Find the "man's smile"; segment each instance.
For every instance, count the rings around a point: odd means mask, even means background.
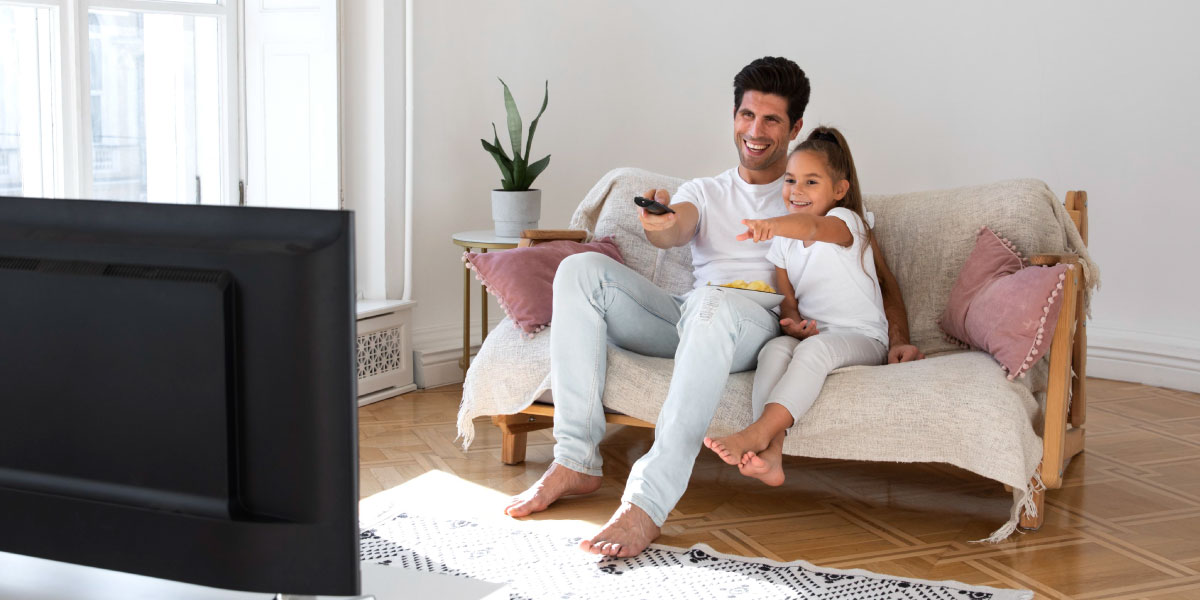
[[[769,143],[758,143],[743,139],[743,145],[749,155],[760,156],[764,154],[766,150],[770,145]]]

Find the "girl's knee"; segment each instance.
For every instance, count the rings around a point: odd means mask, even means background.
[[[792,362],[805,362],[821,364],[834,362],[837,356],[836,345],[830,337],[823,337],[819,334],[799,341],[792,352]]]
[[[760,350],[758,356],[759,362],[774,357],[781,357],[790,358],[793,352],[800,340],[789,336],[781,336],[769,340]]]

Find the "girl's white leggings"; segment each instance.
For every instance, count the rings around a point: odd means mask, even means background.
[[[777,403],[787,408],[796,422],[807,412],[820,393],[827,375],[836,368],[853,365],[880,365],[886,361],[887,347],[877,339],[855,333],[827,333],[823,332],[802,340],[789,336],[776,337],[762,347],[758,356],[758,363],[753,386],[753,413],[756,420],[761,416],[767,403]]]

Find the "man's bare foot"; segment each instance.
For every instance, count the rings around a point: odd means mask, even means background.
[[[580,549],[593,553],[616,557],[632,557],[646,549],[652,541],[660,535],[661,530],[644,510],[629,502],[623,502],[620,507],[601,530],[592,539],[580,541]]]
[[[770,441],[769,436],[765,439],[758,435],[750,427],[732,435],[718,438],[704,438],[704,445],[712,450],[725,462],[730,465],[740,465],[747,452],[760,452],[767,448]]]
[[[513,517],[522,517],[544,510],[558,499],[564,496],[588,494],[597,490],[601,485],[602,478],[577,472],[554,462],[538,481],[526,491],[514,497],[504,509],[505,513]]]
[[[782,458],[781,453],[767,451],[760,454],[753,452],[747,452],[742,462],[739,466],[739,470],[743,475],[757,479],[770,486],[781,486],[785,480],[785,474],[782,467]]]

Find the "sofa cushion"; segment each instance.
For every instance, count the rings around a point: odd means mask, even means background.
[[[497,253],[463,252],[463,260],[492,295],[496,296],[499,304],[513,322],[527,334],[536,333],[550,323],[552,314],[552,296],[553,282],[559,263],[568,256],[584,252],[600,252],[621,263],[622,257],[610,236],[587,243],[559,240]]]
[[[946,309],[939,322],[942,329],[951,337],[971,347],[986,351],[996,359],[1011,379],[1023,375],[1049,348],[1063,302],[1054,302],[1061,292],[1069,264],[1027,267],[1014,247],[986,226],[979,230],[976,245],[960,272],[952,289]]]

